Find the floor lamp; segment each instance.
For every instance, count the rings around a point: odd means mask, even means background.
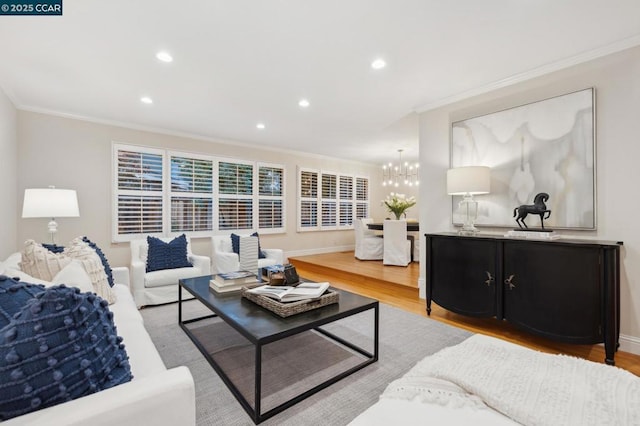
[[[459,233],[463,235],[473,235],[479,231],[475,226],[475,220],[477,219],[478,203],[473,199],[473,195],[482,194],[486,194],[490,192],[490,168],[485,166],[466,166],[447,170],[447,193],[450,195],[462,195],[463,197],[459,204],[459,208],[465,215],[465,221]]]
[[[25,189],[22,216],[24,218],[50,218],[48,225],[48,230],[51,235],[51,243],[55,245],[55,235],[57,231],[57,223],[54,218],[67,217],[79,217],[79,210],[76,191],[67,189],[57,189],[53,187],[43,188]]]

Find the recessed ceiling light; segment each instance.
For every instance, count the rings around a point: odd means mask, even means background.
[[[310,102],[306,99],[301,99],[298,104],[300,107],[305,108],[309,107],[310,106]]]
[[[152,104],[153,102],[153,101],[150,97],[146,96],[144,96],[140,98],[140,100],[141,102],[147,104]]]
[[[173,61],[173,58],[168,52],[164,51],[160,51],[156,54],[156,58],[161,61],[164,62],[169,63]]]
[[[386,67],[386,63],[383,59],[379,58],[378,58],[371,63],[371,67],[374,69],[381,69],[385,67]]]
[[[264,123],[257,123],[256,126],[256,128],[262,130],[266,128],[264,127],[266,127]]]

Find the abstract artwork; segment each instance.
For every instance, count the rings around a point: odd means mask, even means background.
[[[552,228],[596,230],[595,167],[594,89],[590,88],[497,112],[452,123],[451,136],[451,167],[472,166],[489,166],[491,170],[491,194],[477,196],[479,214],[475,225],[486,226],[515,227],[514,208],[523,204],[530,204],[536,194],[543,192],[549,194],[547,206],[553,213],[545,225]],[[454,224],[460,224],[465,220],[457,208],[460,197],[453,197],[452,214]],[[531,226],[540,226],[532,222]]]

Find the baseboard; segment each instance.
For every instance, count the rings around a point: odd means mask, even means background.
[[[620,346],[619,350],[633,354],[640,355],[640,338],[632,336],[620,335],[619,343],[620,341]]]
[[[337,246],[321,248],[317,248],[300,250],[286,251],[284,254],[285,258],[310,255],[330,253],[334,252],[355,251],[355,245],[348,245],[346,246]]]

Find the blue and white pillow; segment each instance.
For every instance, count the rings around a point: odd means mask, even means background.
[[[234,253],[239,255],[240,250],[239,249],[240,245],[239,240],[240,242],[240,236],[236,234],[232,233],[231,235],[232,249]],[[250,235],[258,238],[258,259],[262,259],[266,258],[266,254],[261,250],[260,241],[258,232],[254,232],[254,233]]]
[[[88,246],[94,250],[99,257],[104,268],[104,271],[107,277],[109,285],[113,288],[114,284],[113,273],[108,261],[102,250],[93,242],[85,236],[81,238],[83,242],[87,243]]]
[[[43,289],[28,300],[14,312],[10,321],[0,329],[0,421],[68,401],[130,381],[132,377],[126,351],[113,322],[113,314],[109,309],[106,301],[91,293],[81,293],[79,289],[62,285]],[[27,284],[4,278],[4,285],[0,285],[9,291],[0,294],[0,298],[12,292],[15,286],[24,293],[34,288]]]

